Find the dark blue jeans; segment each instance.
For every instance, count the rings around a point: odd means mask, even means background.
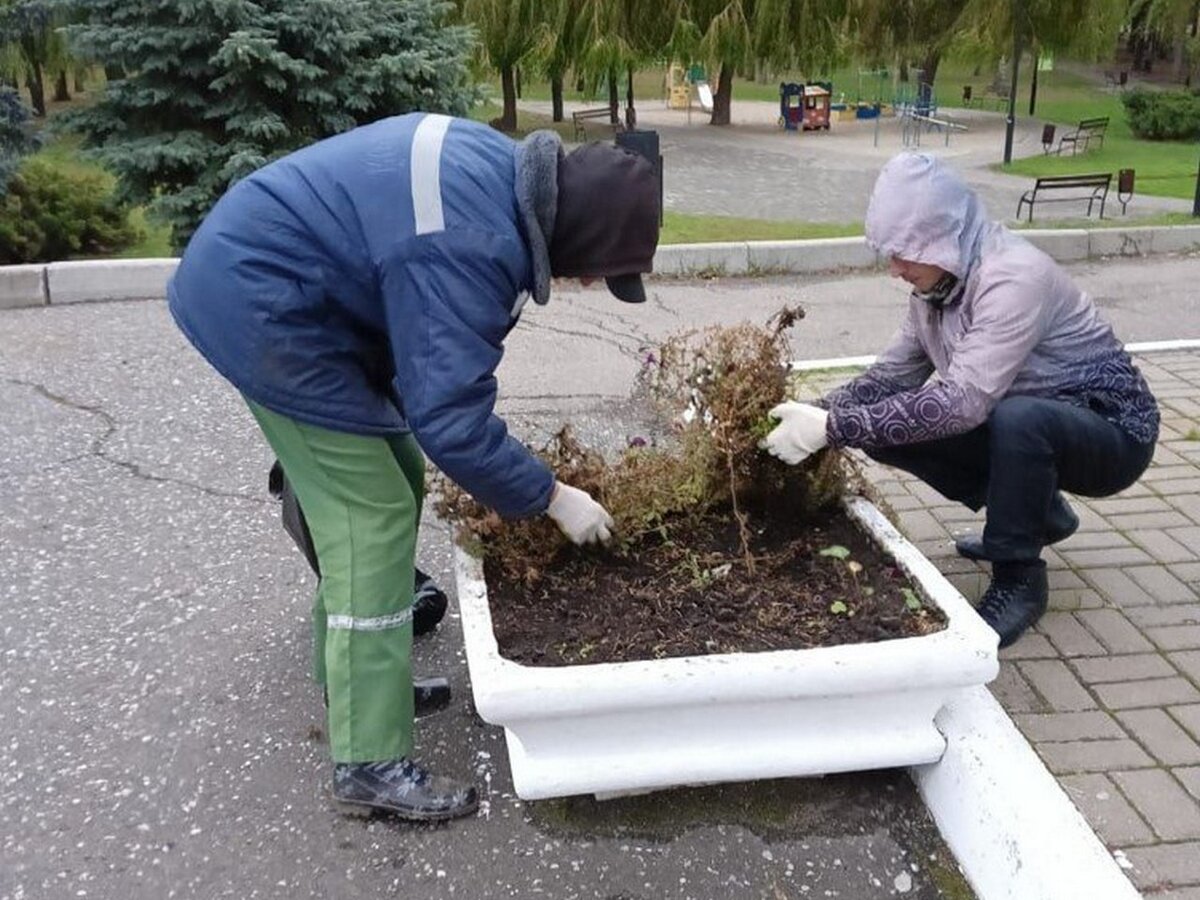
[[[866,451],[876,461],[910,472],[948,498],[976,510],[987,505],[984,547],[990,559],[1003,562],[1036,561],[1045,542],[1047,516],[1057,489],[1089,497],[1109,497],[1134,483],[1149,465],[1155,446],[1137,443],[1122,430],[1092,410],[1053,400],[1019,396],[1003,399],[993,411],[987,423],[967,433],[940,440]]]

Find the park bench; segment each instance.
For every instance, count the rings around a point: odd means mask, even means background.
[[[1034,203],[1039,202],[1088,202],[1087,215],[1090,217],[1094,204],[1099,200],[1100,206],[1100,218],[1103,218],[1104,209],[1112,178],[1112,173],[1096,173],[1092,174],[1045,177],[1038,178],[1034,187],[1023,194],[1018,204],[1017,216],[1018,220],[1025,205],[1029,205],[1029,221],[1032,221]],[[1071,190],[1071,196],[1056,197],[1046,197],[1045,193]]]
[[[1124,88],[1128,83],[1128,71],[1124,70],[1116,71],[1107,69],[1104,73],[1106,84],[1106,88],[1113,88],[1111,89]]]
[[[1057,153],[1061,155],[1065,145],[1070,145],[1072,149],[1072,156],[1076,154],[1082,146],[1084,153],[1088,150],[1092,141],[1097,141],[1101,149],[1109,122],[1109,117],[1092,118],[1082,119],[1074,131],[1064,134],[1060,139]]]
[[[603,120],[604,124],[612,128],[616,132],[625,130],[623,124],[619,122],[612,122],[612,113],[609,107],[585,109],[572,112],[572,118],[576,140],[582,141],[586,138],[585,123],[590,120]]]

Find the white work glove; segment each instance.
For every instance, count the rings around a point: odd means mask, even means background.
[[[768,415],[781,421],[760,444],[760,447],[787,464],[796,465],[828,444],[826,429],[828,412],[814,405],[796,402],[785,402],[773,408]]]
[[[596,542],[607,543],[610,539],[614,521],[602,505],[595,501],[587,492],[560,482],[555,485],[547,513],[570,540],[578,545]]]

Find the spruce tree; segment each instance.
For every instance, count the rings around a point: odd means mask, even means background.
[[[218,197],[235,181],[268,162],[309,143],[383,117],[421,109],[464,115],[475,96],[466,72],[471,46],[470,30],[447,22],[452,5],[441,0],[78,0],[88,20],[71,31],[72,51],[100,63],[119,64],[126,77],[110,82],[102,99],[90,108],[71,113],[66,127],[84,134],[86,144],[117,176],[120,199],[145,206],[172,226],[175,245],[181,248]]]
[[[30,127],[30,115],[28,110],[22,103],[16,91],[7,86],[0,86],[0,199],[4,198],[9,180],[15,173],[23,156],[37,149],[37,141]]]

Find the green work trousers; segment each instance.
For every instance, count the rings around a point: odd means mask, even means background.
[[[299,422],[248,401],[252,412],[292,484],[310,530],[322,574],[313,607],[314,679],[327,688],[330,743],[333,760],[339,763],[383,761],[411,754],[414,718],[411,661],[414,560],[424,488],[424,458],[412,435],[381,437],[339,432]]]

